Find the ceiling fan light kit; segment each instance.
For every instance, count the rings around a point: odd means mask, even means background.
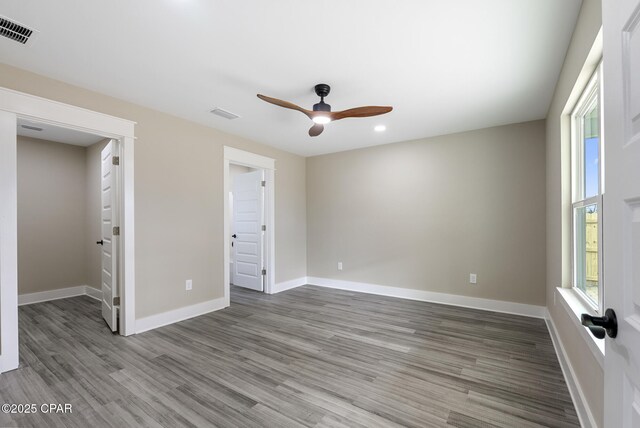
[[[320,98],[320,102],[313,105],[313,110],[308,110],[289,102],[257,94],[258,98],[275,105],[294,110],[300,111],[312,120],[314,124],[309,131],[309,135],[313,137],[320,135],[324,129],[324,125],[332,121],[353,117],[368,117],[380,115],[390,112],[393,108],[389,106],[373,106],[359,107],[342,111],[334,112],[331,111],[331,105],[324,102],[324,98],[329,95],[331,89],[329,85],[325,84],[319,84],[314,87],[316,93]]]
[[[331,122],[331,118],[329,116],[321,115],[317,115],[312,119],[314,123],[323,125],[328,123]]]

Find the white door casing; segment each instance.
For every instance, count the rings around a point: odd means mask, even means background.
[[[114,227],[118,227],[118,188],[116,168],[112,159],[118,154],[116,141],[112,140],[101,151],[101,201],[102,253],[101,257],[102,263],[101,279],[102,299],[102,315],[113,332],[118,329],[117,321],[118,309],[114,304],[114,298],[119,297],[118,286],[118,260],[119,236],[113,235]]]
[[[0,285],[0,336],[2,342],[0,352],[0,373],[18,368],[19,358],[18,342],[17,277],[17,232],[16,209],[17,179],[16,174],[16,148],[17,118],[21,118],[117,139],[121,142],[122,156],[121,160],[122,178],[121,257],[120,281],[123,292],[121,300],[120,332],[124,335],[135,334],[135,251],[134,160],[135,122],[2,87],[0,87],[0,202]]]
[[[264,207],[264,221],[267,229],[264,234],[264,251],[263,255],[266,272],[263,285],[265,293],[273,293],[275,289],[275,189],[275,159],[227,146],[223,146],[223,186],[224,192],[223,203],[224,207],[223,230],[223,244],[224,248],[223,269],[224,298],[226,306],[230,306],[230,267],[231,255],[230,248],[231,234],[227,232],[231,230],[231,218],[228,194],[232,190],[229,169],[231,164],[241,165],[263,170],[265,174]]]
[[[262,256],[263,252],[263,203],[264,197],[262,184],[264,175],[263,171],[259,170],[235,176],[233,184],[233,230],[236,237],[233,239],[234,264],[233,280],[235,285],[263,292],[263,279],[262,270],[264,265]]]
[[[617,338],[606,337],[605,352],[604,427],[635,428],[640,427],[640,0],[603,0],[603,102],[605,161],[605,183],[603,223],[604,263],[604,298],[605,308],[612,308],[616,312],[618,324]]]
[[[17,267],[17,158],[16,115],[8,111],[0,111],[0,330],[0,373],[18,368],[19,362],[18,318]]]

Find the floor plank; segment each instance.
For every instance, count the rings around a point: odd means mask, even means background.
[[[127,338],[112,334],[100,317],[100,303],[85,296],[19,307],[21,368],[0,376],[0,403],[71,403],[72,414],[0,414],[0,426],[69,427],[177,426],[264,427],[576,427],[580,426],[543,320],[310,286],[303,286],[274,296],[233,287],[230,308]]]

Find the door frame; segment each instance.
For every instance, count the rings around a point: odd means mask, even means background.
[[[119,325],[121,334],[127,336],[135,333],[135,290],[134,193],[134,122],[67,104],[0,87],[0,202],[0,286],[0,373],[19,368],[18,322],[17,239],[17,119],[21,118],[111,138],[119,141],[121,161],[119,170],[121,187],[119,212],[121,222],[119,283],[121,300]]]
[[[264,293],[273,294],[275,282],[275,160],[264,156],[227,146],[224,146],[223,167],[223,182],[224,190],[223,194],[224,208],[223,234],[224,238],[224,297],[226,306],[230,306],[230,235],[229,194],[230,190],[229,165],[234,164],[265,170],[264,219],[266,230],[264,236],[264,246],[263,259],[267,272],[264,279]]]

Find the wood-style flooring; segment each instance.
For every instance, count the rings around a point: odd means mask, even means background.
[[[100,302],[84,296],[19,307],[21,368],[0,376],[0,403],[72,404],[72,414],[0,414],[0,426],[71,427],[271,427],[509,427],[575,427],[580,426],[547,330],[544,320],[309,286],[304,286],[272,296],[232,287],[232,307],[127,338],[111,334],[100,316]]]

